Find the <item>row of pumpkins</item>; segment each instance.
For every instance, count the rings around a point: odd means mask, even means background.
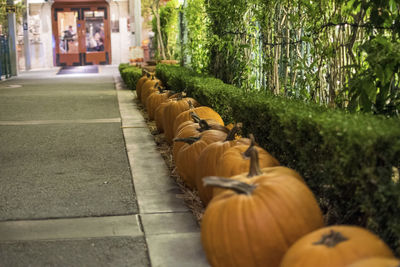
[[[166,140],[173,148],[173,156],[178,173],[189,188],[197,189],[202,202],[207,206],[201,224],[201,239],[209,263],[213,266],[280,266],[284,267],[301,266],[400,266],[400,261],[394,258],[393,253],[385,243],[369,231],[357,226],[340,225],[324,227],[322,214],[314,196],[299,174],[291,169],[281,166],[278,161],[265,150],[257,145],[253,137],[245,138],[238,136],[239,124],[225,126],[219,114],[209,107],[201,106],[196,100],[181,93],[174,94],[167,90],[162,89],[160,81],[148,73],[138,80],[136,88],[137,97],[145,107],[150,120],[155,120],[158,132],[164,132]]]

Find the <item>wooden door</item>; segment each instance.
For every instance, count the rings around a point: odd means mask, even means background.
[[[55,42],[54,52],[55,56],[55,65],[60,66],[70,66],[110,64],[110,53],[111,49],[110,42],[110,34],[108,6],[104,4],[96,3],[85,5],[63,5],[59,2],[53,9],[53,34]]]

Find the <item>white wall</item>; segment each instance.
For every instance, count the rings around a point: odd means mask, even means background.
[[[31,65],[31,69],[50,68],[54,67],[53,62],[53,45],[51,3],[41,0],[29,0],[29,12],[28,16],[29,32],[30,45]],[[110,20],[119,20],[119,32],[111,32],[111,54],[112,60],[111,64],[128,63],[130,57],[129,50],[131,34],[128,30],[128,21],[129,15],[128,0],[124,0],[120,1],[109,1],[110,11]],[[25,70],[23,50],[19,55],[20,66],[20,70]],[[22,27],[19,27],[18,35],[23,36]]]
[[[111,42],[112,64],[116,64],[125,63],[129,62],[129,56],[130,32],[128,32],[128,16],[129,18],[128,9],[128,1],[112,1],[109,3],[110,7],[110,13],[111,21],[115,20],[119,20],[119,33],[111,32]]]

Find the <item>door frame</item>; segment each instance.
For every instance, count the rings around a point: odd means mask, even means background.
[[[57,2],[52,5],[51,13],[52,12],[53,47],[53,64],[56,66],[70,66],[93,65],[103,65],[110,64],[111,60],[111,48],[110,9],[109,5],[106,1],[80,2]],[[62,11],[69,12],[69,11],[73,12],[74,11],[78,12],[77,29],[79,48],[79,54],[65,54],[60,52],[59,43],[60,43],[58,29],[58,22],[57,13]],[[104,10],[104,51],[98,52],[90,52],[86,51],[86,46],[85,37],[86,33],[84,15],[84,11],[99,11]]]

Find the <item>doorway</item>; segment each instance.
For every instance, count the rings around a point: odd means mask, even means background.
[[[52,21],[54,44],[53,50],[54,56],[55,66],[71,66],[94,65],[102,65],[109,64],[111,60],[110,30],[108,16],[109,9],[107,2],[103,3],[92,3],[84,4],[80,3],[79,6],[69,4],[55,3],[52,8],[53,17]]]

